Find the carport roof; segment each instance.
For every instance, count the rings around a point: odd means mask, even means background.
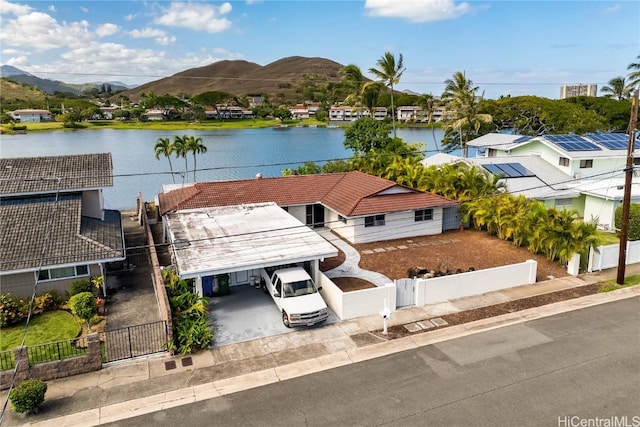
[[[260,268],[337,256],[337,249],[314,231],[273,203],[252,204],[185,210],[167,214],[166,219],[174,257],[180,277],[188,278]]]

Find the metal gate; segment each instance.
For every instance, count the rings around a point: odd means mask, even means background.
[[[151,323],[132,326],[113,330],[105,331],[101,333],[101,340],[104,345],[103,360],[104,363],[147,355],[162,352],[167,350],[167,326],[165,320]]]
[[[396,292],[396,304],[397,308],[402,307],[415,305],[415,280],[410,278],[401,279],[395,280]]]

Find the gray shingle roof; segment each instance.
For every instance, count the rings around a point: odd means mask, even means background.
[[[113,185],[113,170],[111,153],[98,153],[96,154],[87,154],[56,156],[9,158],[0,158],[0,196],[21,194],[52,193],[58,190],[65,191],[107,187]]]
[[[45,242],[46,246],[43,259],[43,267],[65,264],[88,263],[117,259],[124,259],[123,238],[120,214],[116,211],[105,210],[105,221],[97,219],[81,216],[81,208],[82,198],[80,194],[60,195],[57,204],[54,196],[7,199],[0,202],[0,271],[5,272],[19,270],[37,269]]]

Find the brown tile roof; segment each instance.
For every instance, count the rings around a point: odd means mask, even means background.
[[[287,206],[320,203],[334,210],[343,216],[348,217],[440,206],[456,206],[456,202],[434,194],[411,189],[381,178],[355,171],[343,173],[310,175],[197,183],[188,187],[158,194],[162,216],[169,211],[207,207],[235,205],[262,202],[274,202],[280,206]]]
[[[14,195],[19,194],[52,193],[59,189],[63,191],[108,187],[113,185],[113,170],[111,153],[99,153],[97,154],[84,154],[74,155],[37,157],[5,158],[0,159],[0,196]],[[59,185],[57,178],[61,179]]]
[[[105,210],[105,221],[97,219],[81,216],[82,195],[78,194],[60,195],[57,203],[54,196],[8,199],[0,203],[0,271],[4,272],[8,271],[38,269],[46,237],[46,249],[43,259],[43,267],[66,264],[93,263],[111,259],[124,259],[122,224],[119,211]]]

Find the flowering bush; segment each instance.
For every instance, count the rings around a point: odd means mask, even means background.
[[[22,322],[27,316],[29,307],[28,303],[21,299],[17,299],[8,293],[0,294],[0,327],[10,326]]]

